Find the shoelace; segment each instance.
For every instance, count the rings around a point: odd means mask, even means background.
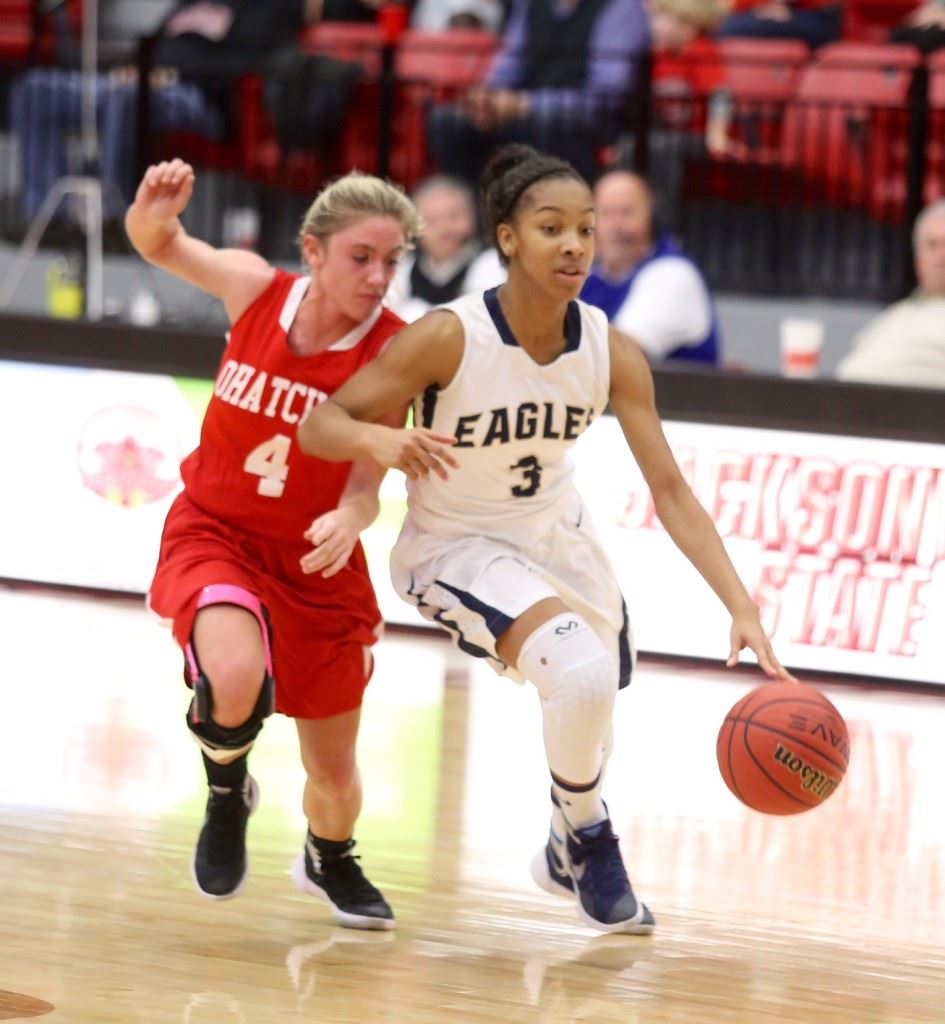
[[[321,871],[326,880],[336,880],[345,887],[347,894],[360,900],[374,900],[382,898],[380,893],[367,879],[358,863],[360,856],[347,852],[343,855],[327,860],[321,860]]]
[[[629,887],[629,880],[619,850],[619,840],[609,828],[602,830],[599,836],[586,840],[582,839],[577,848],[571,855],[572,863],[579,865],[589,861],[588,867],[591,873],[591,879],[597,894],[605,899],[618,899]]]
[[[216,864],[226,863],[233,859],[233,845],[241,836],[244,816],[246,811],[246,802],[241,789],[224,794],[211,791],[207,830],[207,853],[209,862]]]

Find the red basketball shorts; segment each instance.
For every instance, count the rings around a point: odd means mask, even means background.
[[[173,623],[173,635],[182,649],[189,643],[199,595],[204,586],[223,583],[241,587],[258,597],[269,616],[277,710],[292,718],[315,719],[331,717],[359,707],[374,665],[370,649],[381,633],[381,620],[362,548],[358,544],[346,567],[330,579],[302,573],[298,559],[312,548],[301,537],[298,544],[253,536],[210,516],[181,494],[172,505],[165,523],[158,562],[148,601],[155,614]]]

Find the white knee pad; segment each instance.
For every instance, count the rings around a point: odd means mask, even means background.
[[[605,647],[596,634],[578,614],[566,613],[551,619],[536,630],[523,644],[518,660],[518,670],[535,685],[542,699],[545,745],[551,771],[558,777],[580,784],[595,779],[601,770],[603,744],[610,734],[613,708],[618,686],[618,669],[616,658]]]

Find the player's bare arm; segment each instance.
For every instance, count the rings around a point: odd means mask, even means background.
[[[303,572],[308,574],[321,571],[324,578],[332,577],[347,564],[359,536],[379,515],[379,488],[387,469],[371,459],[355,461],[337,508],[316,518],[303,536],[313,545],[313,550],[301,558],[300,563]],[[406,418],[405,406],[383,417],[378,421],[393,429],[402,427]]]
[[[310,411],[298,428],[298,441],[303,452],[331,461],[371,459],[383,467],[400,469],[413,480],[432,471],[446,479],[448,466],[457,467],[457,462],[447,449],[456,439],[424,428],[397,429],[378,421],[380,416],[403,406],[431,386],[445,387],[453,378],[460,364],[464,345],[462,328],[457,318],[449,312],[435,311],[400,332],[381,355],[360,370],[325,402]]]
[[[178,217],[186,209],[193,192],[195,176],[192,166],[178,159],[153,165],[147,169],[138,188],[135,199],[126,214],[125,225],[131,242],[143,258],[221,300],[231,322],[235,322],[270,283],[276,271],[258,254],[238,249],[218,249],[187,234]]]
[[[753,649],[763,670],[771,677],[791,678],[776,658],[760,621],[758,609],[739,578],[712,520],[695,497],[680,471],[664,434],[656,409],[652,374],[642,350],[624,334],[611,327],[610,334],[611,378],[610,404],[652,495],[656,512],[671,538],[712,588],[732,616],[731,649],[727,663],[730,667],[737,663],[739,651],[745,647]]]

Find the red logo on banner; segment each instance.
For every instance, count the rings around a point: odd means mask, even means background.
[[[172,492],[179,482],[178,467],[180,455],[176,440],[158,415],[148,410],[130,407],[101,410],[84,425],[78,448],[79,471],[84,485],[103,498],[123,507],[135,507],[159,500]]]

